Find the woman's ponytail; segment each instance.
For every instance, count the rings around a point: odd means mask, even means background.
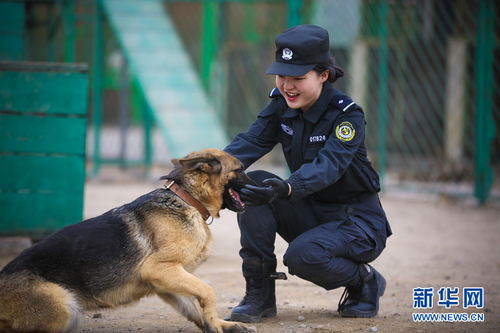
[[[332,83],[336,81],[339,78],[344,76],[344,71],[342,68],[335,65],[335,59],[331,56],[329,63],[325,64],[319,64],[312,70],[314,70],[319,74],[323,73],[326,69],[327,70],[329,71],[328,82]]]
[[[331,69],[328,81],[331,83],[335,82],[338,78],[340,78],[344,76],[344,71],[342,68],[335,65],[332,66],[333,72]]]

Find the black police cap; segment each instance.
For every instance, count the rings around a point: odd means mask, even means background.
[[[287,76],[302,76],[314,68],[317,64],[330,64],[329,37],[328,31],[316,25],[305,24],[290,28],[278,35],[275,40],[276,47],[275,62],[268,67],[266,74],[273,74]]]

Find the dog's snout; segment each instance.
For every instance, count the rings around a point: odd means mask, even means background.
[[[236,173],[237,175],[233,182],[236,183],[242,187],[247,184],[256,185],[258,184],[243,170],[238,170]]]
[[[244,172],[243,171],[243,175],[245,183],[246,184],[248,184],[257,186],[257,183]]]

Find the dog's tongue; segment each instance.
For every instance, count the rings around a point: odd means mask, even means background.
[[[241,199],[237,191],[236,191],[231,188],[230,187],[229,192],[230,194],[232,199],[239,205],[244,208],[245,206],[245,204]]]

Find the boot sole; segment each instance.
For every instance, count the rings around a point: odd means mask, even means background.
[[[277,314],[277,309],[275,308],[269,308],[265,310],[259,315],[254,316],[242,313],[232,313],[229,320],[234,321],[246,323],[255,323],[260,322],[262,318],[268,318],[275,317]]]
[[[367,312],[359,311],[354,311],[349,309],[349,308],[341,312],[341,316],[343,317],[352,318],[369,318],[374,317],[378,314],[379,306],[379,299],[377,299],[376,307],[375,311],[365,311]],[[380,284],[378,291],[378,298],[379,298],[384,295],[384,294],[386,287],[386,281],[384,277],[380,275],[381,279]]]

